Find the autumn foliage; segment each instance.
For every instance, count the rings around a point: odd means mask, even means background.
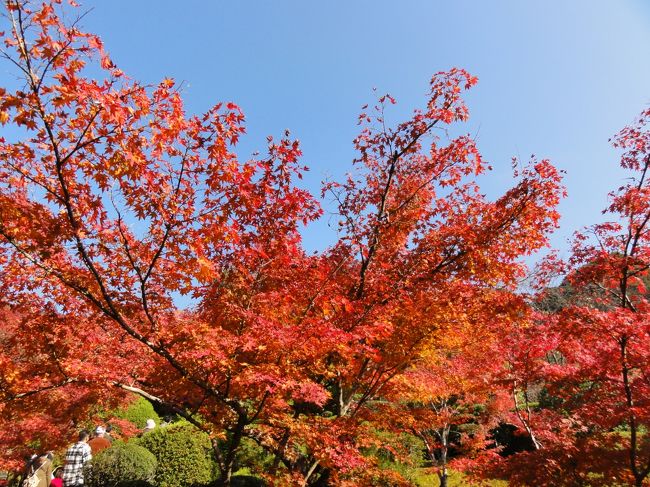
[[[519,341],[521,352],[512,364],[513,378],[519,376],[519,386],[543,383],[545,395],[543,407],[526,415],[527,428],[541,439],[537,450],[509,459],[512,474],[518,484],[529,485],[540,471],[544,473],[544,480],[537,480],[536,485],[645,485],[650,471],[650,443],[647,434],[650,418],[649,385],[650,363],[649,306],[647,284],[650,252],[648,226],[650,219],[650,188],[647,177],[650,161],[650,111],[645,110],[636,122],[622,130],[613,140],[614,146],[622,149],[621,167],[629,171],[630,177],[625,184],[609,195],[610,203],[603,213],[613,219],[590,227],[575,236],[571,259],[566,262],[552,261],[545,267],[567,274],[562,285],[545,293],[540,302],[543,312],[536,315],[537,325],[525,331]]]
[[[56,1],[43,4],[22,0],[6,1],[1,55],[21,81],[0,89],[0,366],[0,442],[8,446],[0,460],[6,468],[15,468],[35,444],[42,450],[66,446],[75,427],[99,409],[121,405],[128,390],[180,415],[211,436],[222,484],[229,486],[243,441],[254,441],[272,460],[259,474],[276,485],[379,485],[380,481],[409,484],[395,472],[386,472],[368,452],[381,443],[380,431],[406,432],[422,439],[430,465],[444,483],[448,461],[479,476],[486,465],[497,465],[523,485],[545,471],[551,485],[582,485],[569,479],[616,479],[641,485],[649,470],[647,359],[649,351],[646,298],[648,195],[646,176],[650,140],[645,125],[650,113],[616,140],[626,152],[622,163],[639,176],[613,196],[609,212],[623,216],[620,222],[594,227],[598,244],[579,236],[567,280],[594,303],[574,304],[551,311],[535,310],[517,288],[527,271],[521,260],[542,248],[558,222],[557,205],[564,193],[559,172],[545,159],[516,164],[512,188],[493,201],[483,195],[477,181],[489,169],[471,136],[447,137],[445,129],[470,117],[461,95],[478,81],[459,68],[432,77],[424,105],[394,127],[384,117],[396,100],[386,94],[360,113],[353,165],[346,180],[324,182],[321,196],[335,204],[339,237],[331,247],[312,255],[303,250],[299,229],[322,216],[319,199],[298,185],[302,172],[300,144],[287,133],[269,139],[263,155],[241,160],[235,149],[245,130],[244,114],[233,102],[218,103],[201,115],[186,114],[179,88],[170,78],[150,87],[130,78],[114,64],[97,36],[83,32],[79,21],[65,21],[76,9]],[[504,458],[492,435],[504,423],[516,425],[530,440],[529,450]],[[544,387],[549,407],[531,406],[530,391]]]

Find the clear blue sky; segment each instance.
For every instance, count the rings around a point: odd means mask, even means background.
[[[398,121],[423,102],[428,80],[433,73],[457,65],[479,77],[479,84],[467,98],[473,118],[464,130],[476,135],[483,154],[495,168],[481,183],[487,193],[494,196],[510,184],[510,157],[546,156],[567,172],[568,199],[562,204],[562,229],[553,240],[555,246],[566,249],[565,239],[577,228],[600,220],[608,191],[623,183],[623,175],[617,168],[617,155],[607,140],[650,103],[650,3],[643,0],[450,1],[416,0],[259,0],[255,1],[87,0],[83,4],[94,9],[84,20],[85,28],[101,35],[114,61],[128,74],[144,82],[155,82],[167,76],[186,82],[185,96],[190,112],[200,112],[219,100],[238,102],[247,116],[248,135],[239,149],[242,158],[263,147],[266,134],[280,135],[286,127],[302,142],[305,163],[312,168],[305,184],[316,193],[325,174],[340,176],[349,170],[359,108],[373,99],[372,88],[395,95],[399,103],[391,118]],[[322,249],[335,238],[325,219],[304,232],[307,249]]]

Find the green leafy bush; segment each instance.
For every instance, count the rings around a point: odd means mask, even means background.
[[[234,470],[236,475],[241,475],[258,474],[266,471],[270,469],[273,463],[273,456],[271,455],[251,439],[243,438],[236,454]]]
[[[109,448],[97,454],[85,469],[85,484],[89,487],[148,487],[153,485],[157,464],[156,457],[145,448],[132,442],[128,443],[117,442]]]
[[[149,401],[141,397],[137,397],[128,407],[113,412],[115,417],[127,420],[134,424],[137,428],[141,429],[145,427],[146,421],[149,419],[153,419],[157,425],[160,424],[160,418]]]
[[[264,487],[268,484],[262,479],[254,476],[246,475],[236,475],[231,478],[231,487]]]
[[[158,467],[156,473],[156,487],[186,487],[211,483],[216,477],[216,468],[209,436],[187,423],[181,422],[165,427],[160,427],[144,435],[136,441],[155,455],[158,462]]]

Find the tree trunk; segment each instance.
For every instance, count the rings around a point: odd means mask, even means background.
[[[326,487],[330,486],[329,479],[331,470],[328,468],[319,468],[318,477],[307,485],[311,487]]]
[[[218,440],[216,438],[212,438],[211,440],[211,444],[217,463],[219,470],[221,475],[223,475],[224,466],[224,462],[223,457],[219,444]]]
[[[229,487],[231,485],[232,467],[229,470],[225,460],[220,446],[218,441],[215,437],[211,442],[212,446],[217,462],[219,469],[220,476],[217,481],[217,485],[225,487]]]
[[[236,453],[241,443],[243,436],[244,430],[247,424],[247,419],[244,415],[240,415],[230,440],[228,443],[228,447],[225,457],[219,448],[219,445],[216,439],[212,441],[212,445],[219,464],[220,474],[220,478],[218,481],[218,485],[225,487],[229,487],[230,486],[235,463]]]
[[[439,479],[440,483],[440,487],[447,487],[448,485],[448,475],[446,467],[443,467],[441,471],[438,474]]]
[[[448,473],[446,465],[447,461],[448,445],[448,437],[449,431],[448,427],[443,430],[442,441],[442,446],[440,454],[440,458],[439,463],[440,467],[440,471],[438,474],[440,482],[440,487],[447,487]]]

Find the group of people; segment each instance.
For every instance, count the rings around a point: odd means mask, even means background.
[[[95,455],[111,446],[113,440],[110,427],[96,426],[92,439],[87,429],[80,431],[77,442],[72,445],[66,452],[63,466],[53,467],[53,461],[54,457],[52,452],[40,455],[34,455],[28,463],[21,487],[75,487],[84,485],[84,467]],[[151,431],[156,427],[155,422],[149,418],[143,432]]]

